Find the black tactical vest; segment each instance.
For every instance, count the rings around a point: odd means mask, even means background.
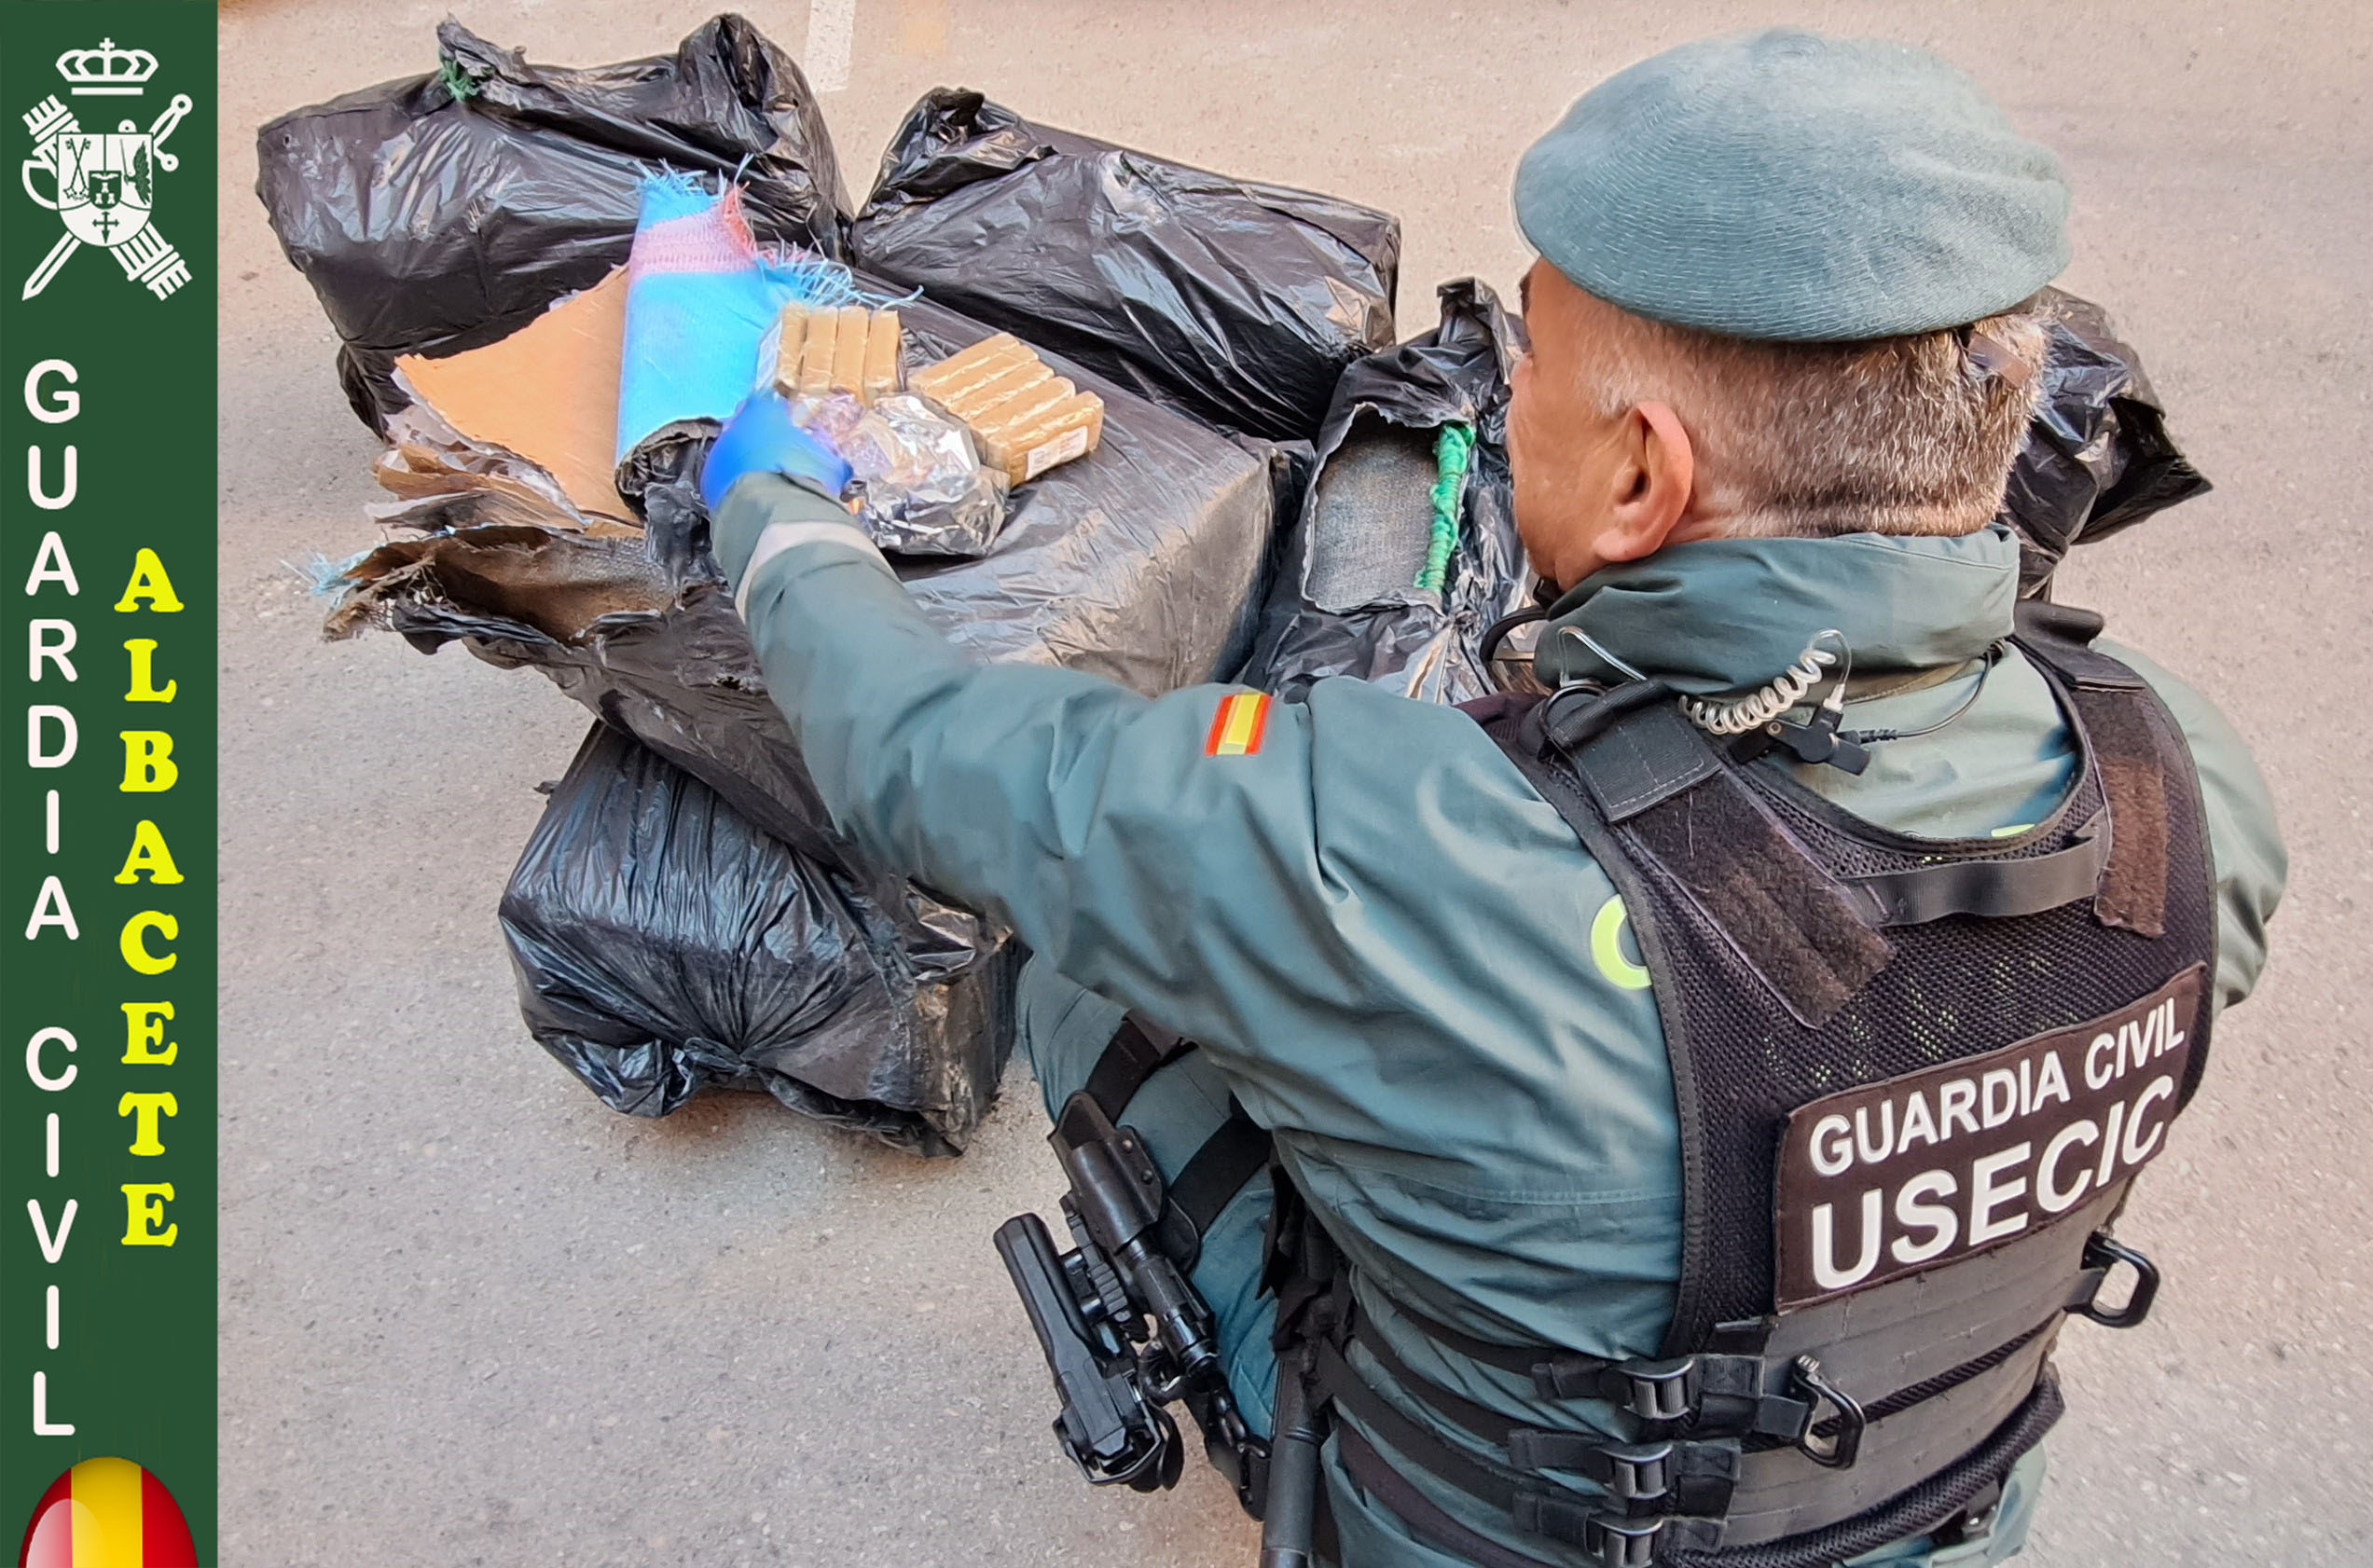
[[[1672,1066],[1683,1153],[1685,1237],[1676,1308],[1660,1360],[1629,1363],[1482,1341],[1409,1313],[1445,1346],[1530,1377],[1542,1399],[1608,1399],[1634,1418],[1635,1442],[1516,1425],[1408,1373],[1378,1341],[1356,1332],[1314,1351],[1321,1388],[1400,1455],[1510,1513],[1517,1533],[1486,1542],[1432,1506],[1355,1430],[1343,1433],[1345,1465],[1422,1535],[1490,1568],[1538,1561],[1512,1547],[1532,1534],[1607,1562],[1715,1568],[1814,1568],[1969,1520],[2063,1409],[2048,1358],[2070,1313],[2125,1327],[2146,1313],[2156,1272],[2107,1235],[2136,1170],[2158,1153],[2198,1081],[2208,1046],[2215,932],[2210,859],[2193,763],[2174,722],[2137,675],[2087,646],[2099,620],[2046,605],[2023,610],[2017,641],[2057,695],[2081,761],[2075,786],[2052,816],[2012,838],[1919,840],[1858,820],[1774,770],[1735,763],[1654,683],[1566,692],[1489,727],[1617,884],[1652,981]],[[1373,1396],[1341,1352],[1354,1339],[1439,1415],[1504,1451],[1507,1464],[1478,1465]],[[2095,1300],[2118,1262],[2137,1270],[2122,1308]],[[1604,1496],[1561,1485],[1552,1471],[1585,1476]]]

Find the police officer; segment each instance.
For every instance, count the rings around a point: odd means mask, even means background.
[[[1960,72],[1908,46],[1777,31],[1688,44],[1601,83],[1525,157],[1516,178],[1531,351],[1515,370],[1508,435],[1525,544],[1553,594],[1533,663],[1551,701],[1477,716],[1335,678],[1291,704],[1218,685],[1146,699],[1085,673],[970,662],[927,624],[834,496],[845,474],[762,403],[730,425],[704,472],[715,538],[765,672],[840,827],[873,855],[1011,924],[1034,956],[1021,989],[1022,1040],[1053,1113],[1093,1082],[1174,1182],[1232,1125],[1273,1134],[1287,1217],[1266,1295],[1259,1288],[1270,1182],[1200,1183],[1193,1278],[1216,1315],[1228,1383],[1252,1429],[1266,1431],[1277,1371],[1326,1418],[1320,1556],[1354,1565],[1991,1563],[2022,1545],[2059,1398],[2047,1355],[2069,1318],[2139,1319],[2156,1275],[2110,1224],[2198,1078],[2214,1013],[2252,988],[2285,866],[2265,788],[2237,735],[2196,693],[2076,613],[2017,610],[2018,547],[1994,516],[2034,401],[2042,342],[2031,301],[2068,258],[2062,174]]]

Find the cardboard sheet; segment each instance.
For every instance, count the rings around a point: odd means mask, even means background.
[[[637,519],[615,489],[614,461],[627,285],[625,268],[616,268],[598,285],[565,299],[524,328],[490,346],[445,358],[402,356],[396,365],[421,398],[464,436],[510,450],[547,470],[580,511],[632,523]]]

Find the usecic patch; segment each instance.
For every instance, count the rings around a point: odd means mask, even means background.
[[[1220,702],[1204,750],[1207,756],[1224,756],[1255,754],[1260,749],[1271,697],[1262,694],[1244,693],[1230,695]]]

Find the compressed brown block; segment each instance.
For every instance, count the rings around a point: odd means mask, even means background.
[[[861,394],[868,405],[899,391],[902,335],[898,311],[887,309],[875,312],[869,327]]]

